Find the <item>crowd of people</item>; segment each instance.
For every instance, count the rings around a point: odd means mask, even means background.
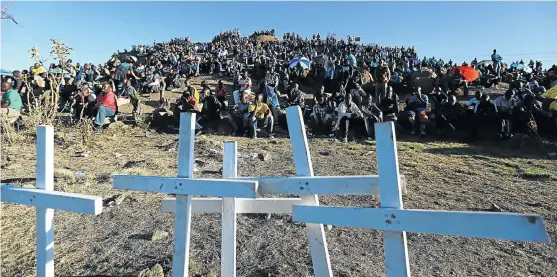
[[[54,78],[60,81],[60,110],[67,108],[77,119],[93,117],[95,128],[102,129],[107,117],[116,116],[121,98],[127,98],[133,107],[133,113],[140,113],[142,93],[155,93],[159,95],[158,109],[169,105],[166,95],[170,91],[182,93],[176,103],[172,103],[175,122],[179,120],[179,112],[195,112],[199,114],[196,128],[200,131],[213,122],[227,118],[235,134],[240,135],[273,137],[275,129],[284,121],[284,108],[299,105],[308,124],[309,135],[326,135],[347,142],[350,129],[357,136],[373,139],[374,135],[373,122],[393,121],[413,134],[425,136],[431,128],[441,135],[454,130],[464,131],[466,140],[472,141],[484,130],[496,131],[505,139],[520,131],[532,136],[557,135],[557,95],[545,92],[557,84],[557,65],[544,71],[540,61],[504,63],[503,57],[494,50],[489,59],[481,61],[475,59],[461,65],[433,57],[420,59],[415,47],[389,47],[361,44],[352,35],[347,40],[329,35],[323,37],[318,33],[309,38],[303,38],[297,33],[285,33],[281,39],[268,39],[275,36],[275,30],[260,31],[243,38],[237,29],[216,35],[211,42],[193,42],[187,37],[150,45],[133,45],[130,50],[118,51],[105,64],[75,63],[71,60],[45,66],[39,63],[26,70],[16,71],[10,76],[2,76],[2,114],[11,120],[16,120],[33,98],[48,101],[47,93]],[[199,87],[190,81],[199,75],[212,75],[219,80],[215,88],[203,81]],[[495,88],[498,94],[502,81],[509,84],[497,98],[488,88]],[[464,70],[477,71],[477,78],[470,78]],[[471,99],[469,90],[473,86],[477,89]]]

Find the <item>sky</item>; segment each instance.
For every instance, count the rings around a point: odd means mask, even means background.
[[[133,44],[151,44],[155,41],[166,41],[171,38],[188,36],[194,41],[209,41],[219,32],[239,28],[242,35],[250,35],[253,31],[274,28],[281,37],[284,32],[295,32],[308,37],[315,33],[323,35],[334,33],[337,37],[350,35],[362,37],[362,43],[374,43],[386,46],[416,46],[419,56],[442,58],[447,62],[450,58],[457,63],[488,59],[495,47],[506,62],[523,59],[527,63],[530,59],[541,60],[546,68],[557,63],[557,30],[549,26],[557,26],[557,2],[292,2],[65,2],[27,2],[13,1],[8,4],[8,11],[21,25],[8,20],[1,20],[1,32],[0,67],[7,70],[24,69],[33,63],[27,50],[37,46],[43,55],[48,55],[51,37],[59,40],[74,48],[71,57],[74,62],[102,64],[117,50],[131,49]]]

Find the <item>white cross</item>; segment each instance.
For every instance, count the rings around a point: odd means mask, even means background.
[[[299,194],[303,198],[260,198],[256,199],[226,198],[193,198],[192,213],[222,213],[221,277],[236,277],[236,214],[258,214],[262,213],[283,214],[292,214],[292,205],[317,203],[317,195],[338,195],[338,184],[342,184],[342,195],[379,195],[378,176],[353,176],[345,177],[327,176],[319,177],[313,176],[310,154],[303,124],[301,111],[299,107],[287,108],[287,119],[298,177],[237,177],[237,149],[236,142],[225,142],[223,160],[223,177],[237,179],[257,181],[259,185],[258,192],[269,194]],[[309,225],[308,230],[315,272],[330,272],[330,265],[322,225]],[[176,198],[168,198],[162,200],[162,210],[166,212],[176,212]],[[311,239],[313,237],[321,239],[319,243]]]
[[[54,277],[54,245],[53,222],[54,210],[59,210],[87,214],[99,215],[102,211],[102,198],[100,197],[54,191],[54,135],[52,126],[39,125],[37,132],[37,141],[36,188],[25,188],[3,184],[0,185],[0,201],[36,207],[36,229],[37,251],[37,266],[36,271],[38,277]]]
[[[384,247],[387,277],[409,277],[410,275],[406,242],[406,231],[424,233],[511,240],[542,242],[550,242],[542,219],[539,215],[504,213],[474,212],[462,212],[423,210],[403,209],[396,145],[396,139],[393,122],[375,124],[380,191],[380,208],[322,207],[316,207],[297,205],[293,207],[293,221],[383,230]],[[330,276],[330,272],[325,274],[316,274],[315,277]],[[339,185],[337,190],[340,192],[344,189]]]
[[[189,266],[190,235],[192,204],[192,195],[224,197],[233,197],[256,198],[258,181],[229,180],[193,179],[194,148],[195,128],[195,114],[187,113],[182,113],[180,116],[178,173],[178,178],[155,176],[135,176],[115,175],[113,181],[113,188],[117,189],[147,191],[152,192],[176,194],[176,203],[174,243],[172,274],[173,277],[187,277]]]

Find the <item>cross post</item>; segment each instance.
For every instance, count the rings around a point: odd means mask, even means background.
[[[54,277],[54,243],[53,222],[54,210],[60,210],[80,213],[97,215],[102,212],[102,198],[100,197],[54,191],[54,132],[52,126],[40,125],[37,130],[37,150],[36,173],[36,189],[26,188],[4,184],[0,185],[1,190],[0,197],[2,202],[6,202],[36,207],[36,223],[37,265],[36,271],[38,277]]]
[[[380,192],[380,208],[322,207],[317,207],[305,205],[297,205],[293,207],[293,220],[300,222],[318,223],[349,227],[378,229],[383,231],[386,271],[388,277],[410,277],[407,247],[406,242],[406,232],[414,232],[484,238],[540,242],[550,242],[543,220],[540,215],[526,214],[479,212],[460,212],[404,209],[402,201],[399,170],[396,147],[396,139],[393,122],[375,123]],[[316,274],[316,277],[329,276],[328,274]],[[339,184],[338,191],[343,189]]]
[[[189,113],[181,113],[180,118],[179,143],[178,177],[146,176],[137,176],[117,175],[113,176],[113,188],[117,189],[145,191],[154,192],[176,194],[175,207],[175,218],[174,251],[172,270],[172,277],[188,277],[190,243],[191,219],[193,195],[233,198],[233,197],[256,198],[258,185],[257,181],[231,180],[193,179],[195,126],[195,114]]]

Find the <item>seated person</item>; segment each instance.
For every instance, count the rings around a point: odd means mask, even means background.
[[[299,89],[299,85],[296,83],[294,83],[291,91],[290,92],[288,100],[288,106],[295,106],[297,105],[301,107],[302,109],[304,106],[304,96],[303,92]]]
[[[202,112],[204,120],[209,121],[219,120],[222,119],[221,114],[221,110],[223,107],[221,103],[216,97],[212,91],[208,90],[204,90],[205,96],[203,100]]]
[[[256,130],[258,125],[263,125],[263,129],[265,129],[266,133],[269,138],[273,138],[273,126],[274,124],[271,110],[263,101],[263,95],[258,93],[255,103],[249,106],[248,113],[249,113],[248,122],[250,129],[251,134],[250,134],[252,138],[257,138],[257,134]]]
[[[278,124],[279,112],[280,106],[279,97],[281,96],[276,87],[269,86],[265,86],[264,89],[264,95],[267,100],[267,104],[268,106],[271,110],[273,117],[274,124]]]
[[[458,88],[462,87],[464,91],[464,95],[467,96],[468,96],[469,90],[468,81],[463,77],[458,68],[455,69],[455,73],[453,76],[451,91],[456,92],[457,88]]]
[[[365,125],[368,137],[368,140],[372,140],[374,137],[374,124],[383,121],[383,114],[382,112],[373,101],[370,93],[364,96],[360,109],[362,112]]]
[[[117,101],[116,96],[113,91],[109,83],[103,83],[102,92],[97,98],[97,102],[94,113],[96,114],[94,124],[94,129],[101,129],[104,124],[105,117],[111,117],[115,115],[117,111]]]
[[[310,122],[312,126],[312,130],[315,132],[317,130],[322,130],[326,133],[330,133],[332,130],[332,126],[333,120],[335,116],[336,104],[334,101],[327,101],[326,94],[321,94],[317,97],[316,102],[313,106],[312,112],[310,115]]]
[[[223,83],[222,80],[219,80],[216,91],[216,96],[218,100],[225,109],[228,108],[228,102],[226,99],[226,88]]]
[[[394,93],[392,87],[388,87],[387,92],[386,97],[385,97],[379,101],[379,105],[378,106],[382,112],[383,114],[383,120],[386,121],[392,121],[396,122],[397,120],[397,116],[399,112],[399,99],[398,95]]]
[[[23,107],[23,103],[20,95],[16,90],[12,89],[12,83],[5,81],[1,85],[2,97],[1,102],[0,115],[5,118],[7,122],[11,124],[15,122],[19,118],[21,111]]]
[[[177,100],[175,107],[174,113],[173,113],[176,120],[178,123],[180,120],[180,114],[184,112],[197,113],[198,113],[198,105],[196,100],[187,90],[185,91],[184,91],[180,99]],[[198,123],[197,124],[198,117],[196,117],[196,135],[198,135],[201,131],[202,130],[202,126]]]
[[[406,110],[407,110],[408,118],[412,127],[411,134],[416,134],[417,129],[419,129],[420,135],[425,135],[425,129],[428,118],[426,113],[428,102],[428,96],[421,93],[421,87],[415,87],[414,92],[406,101],[407,105]]]
[[[79,120],[83,118],[83,116],[87,117],[91,115],[96,102],[96,94],[92,93],[91,89],[86,86],[85,86],[81,88],[81,93],[76,96],[75,113],[75,117]]]
[[[347,94],[344,102],[341,103],[338,107],[338,117],[336,125],[338,132],[337,138],[341,138],[343,142],[347,142],[347,138],[349,129],[350,121],[357,118],[363,118],[363,114],[357,106],[352,100],[352,94]]]
[[[247,93],[243,92],[241,96],[241,100],[235,105],[233,110],[229,114],[228,118],[231,125],[234,133],[239,135],[243,134],[247,125],[249,116],[248,111],[250,104],[248,100]]]

